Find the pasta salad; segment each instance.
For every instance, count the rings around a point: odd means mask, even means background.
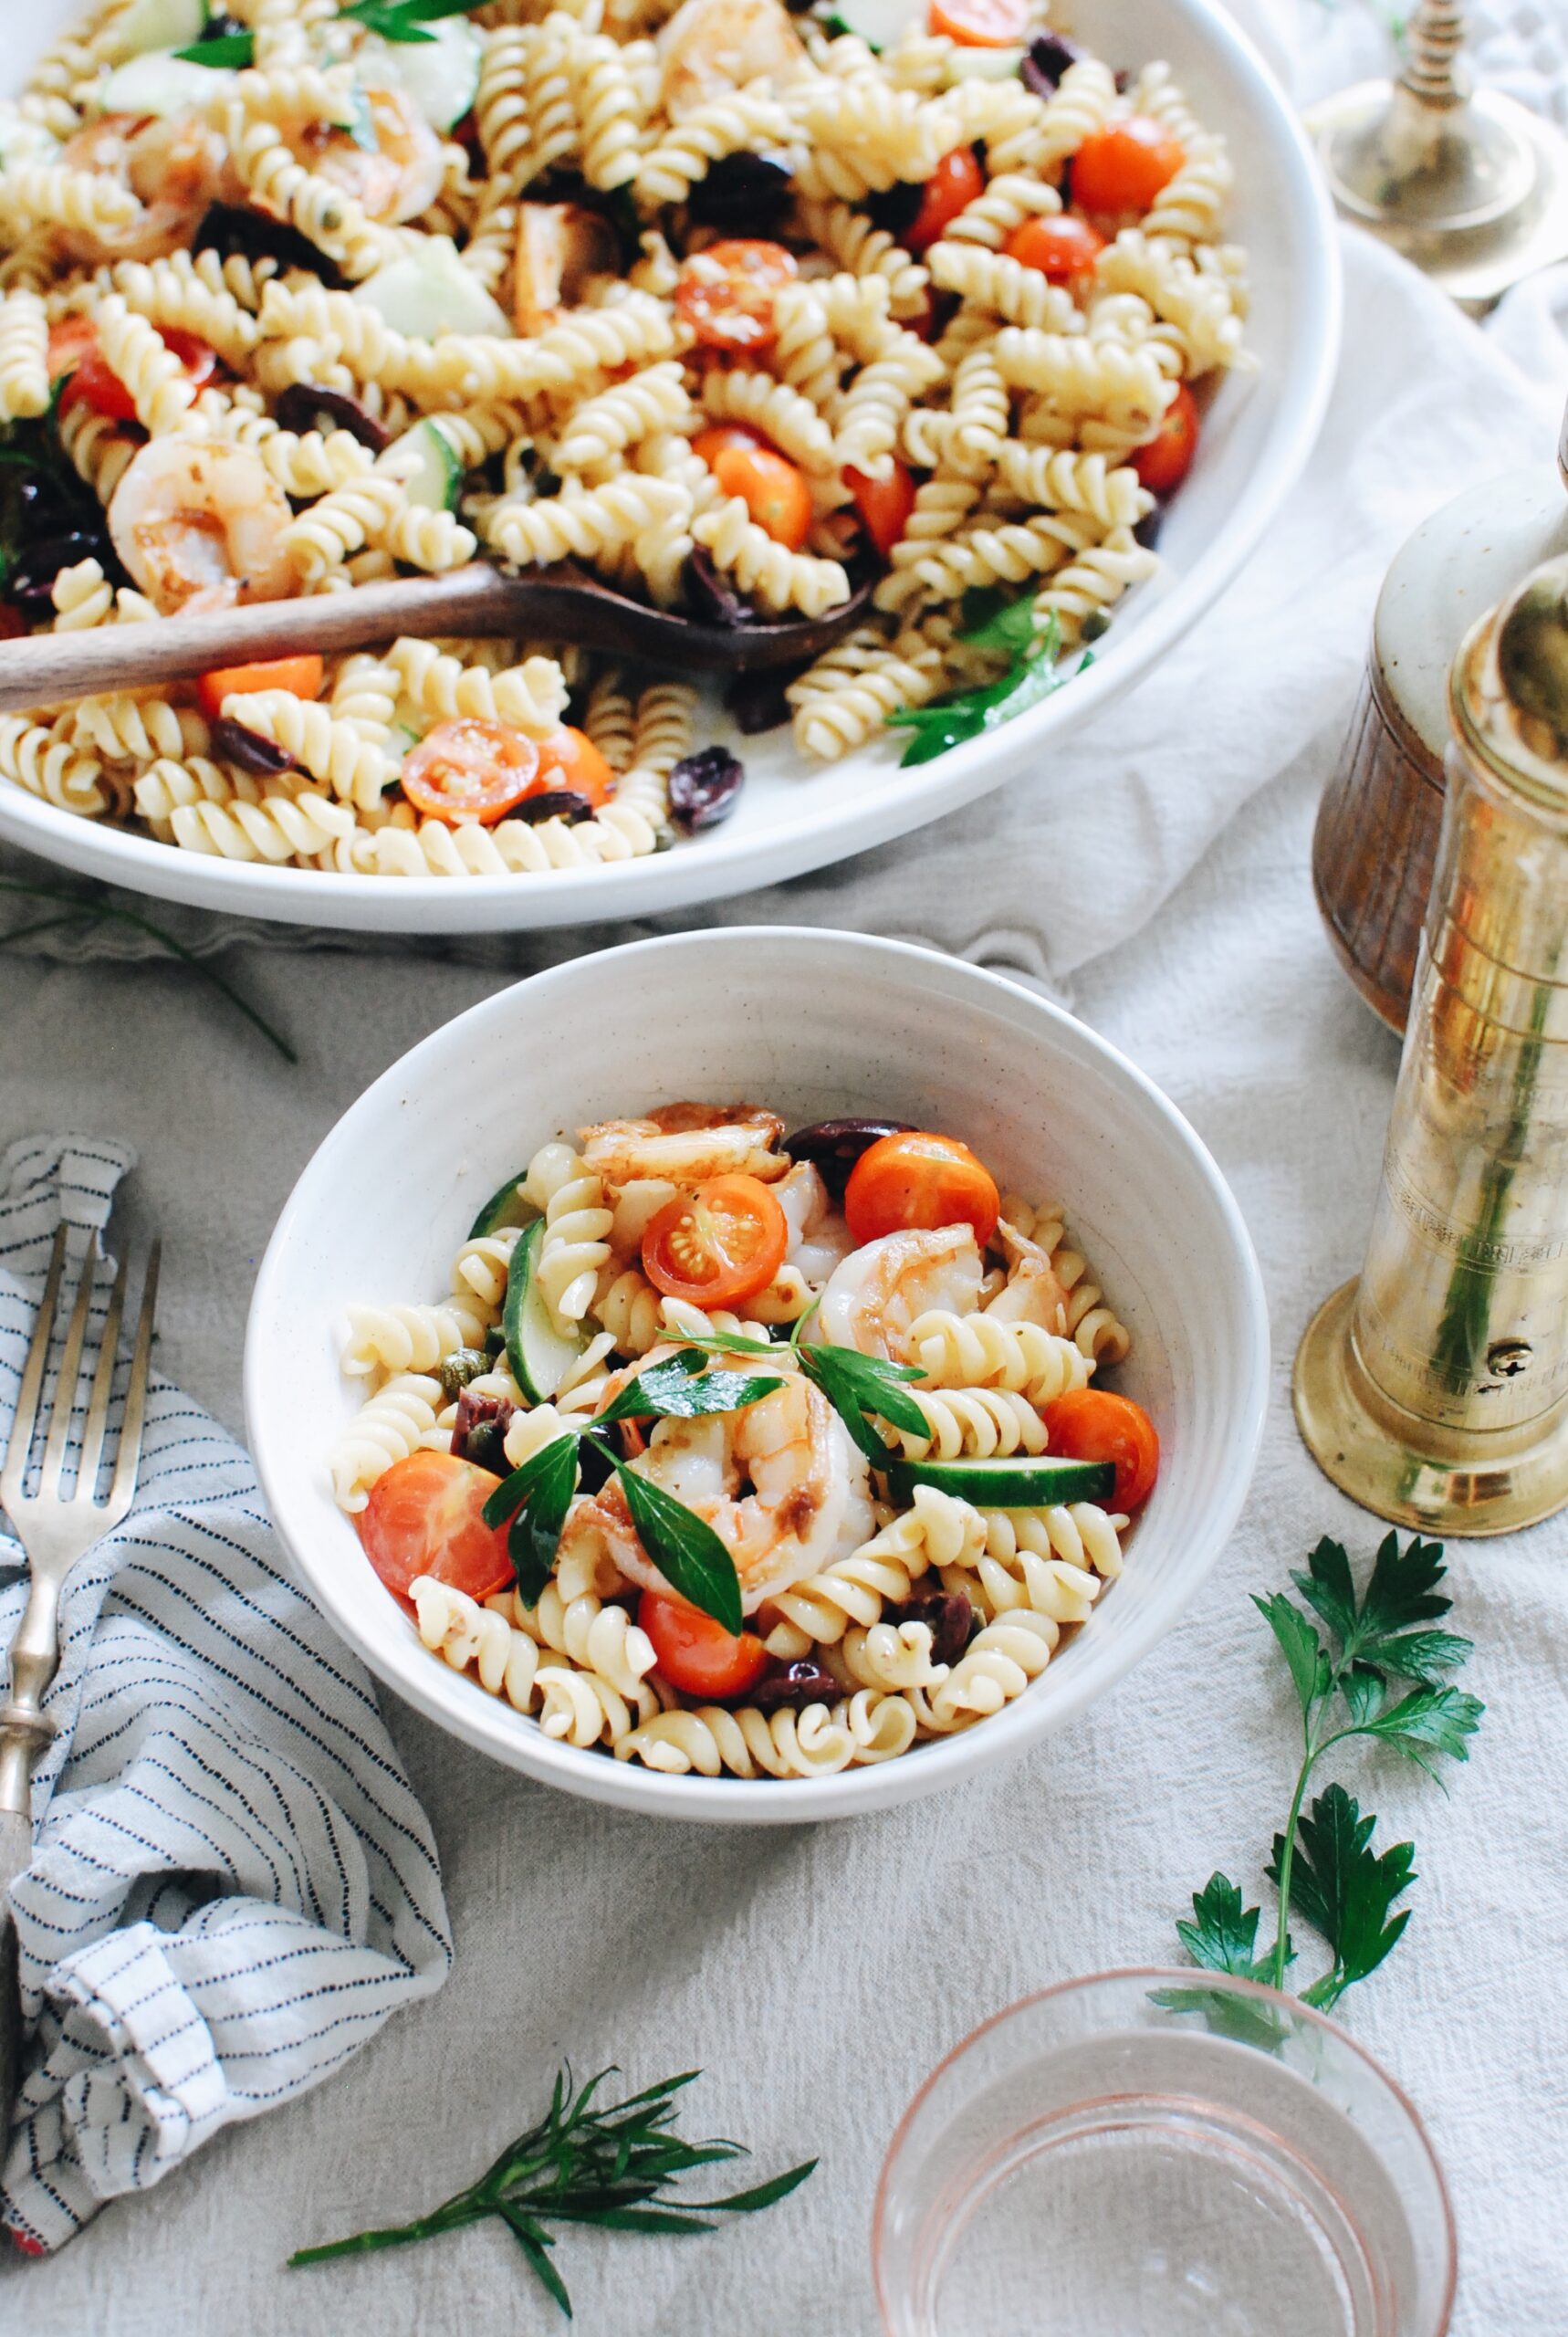
[[[1222,236],[1231,165],[1162,64],[1119,70],[1045,25],[1038,0],[843,0],[846,17],[762,0],[493,0],[465,14],[435,0],[113,0],[47,53],[21,99],[0,108],[0,632],[118,624],[453,569],[480,555],[527,568],[570,557],[643,601],[726,624],[829,613],[875,575],[867,619],[782,688],[742,688],[729,709],[744,729],[789,720],[802,757],[831,761],[904,722],[914,760],[1008,717],[1071,669],[1126,590],[1152,573],[1158,508],[1189,465],[1199,423],[1192,384],[1244,362],[1245,259]],[[71,813],[127,823],[183,851],[374,876],[545,872],[644,855],[732,808],[736,785],[670,787],[695,744],[696,692],[559,643],[397,640],[380,652],[295,658],[0,718],[0,776]]]
[[[1146,1412],[1098,1381],[1129,1354],[1130,1336],[1068,1238],[1061,1210],[1006,1196],[967,1144],[886,1121],[828,1121],[790,1135],[766,1106],[684,1102],[546,1143],[482,1210],[456,1259],[445,1299],[352,1307],[342,1364],[367,1399],[331,1451],[333,1487],[382,1584],[410,1604],[424,1647],[565,1742],[673,1774],[807,1776],[885,1760],[975,1724],[1021,1694],[1123,1568],[1123,1535],[1156,1480],[1159,1441]]]

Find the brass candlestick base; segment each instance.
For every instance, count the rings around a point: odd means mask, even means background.
[[[1398,80],[1361,83],[1324,102],[1308,116],[1335,202],[1343,212],[1392,244],[1468,308],[1484,309],[1525,276],[1568,256],[1568,141],[1552,124],[1498,91],[1470,92],[1458,60],[1464,16],[1451,0],[1422,0],[1407,27],[1408,63]]]
[[[1324,1474],[1354,1501],[1386,1520],[1443,1537],[1500,1535],[1537,1524],[1568,1504],[1568,1405],[1550,1425],[1485,1432],[1437,1430],[1389,1400],[1370,1379],[1356,1350],[1352,1323],[1359,1285],[1353,1280],[1331,1295],[1312,1319],[1297,1351],[1292,1387],[1295,1415],[1303,1441]]]

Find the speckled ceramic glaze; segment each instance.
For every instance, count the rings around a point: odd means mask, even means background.
[[[1234,1199],[1189,1125],[1131,1064],[1071,1017],[1009,981],[936,954],[864,936],[758,927],[643,941],[543,972],[462,1015],[396,1064],[346,1115],[308,1166],[281,1217],[259,1275],[247,1333],[246,1375],[248,1436],[272,1515],[307,1592],[379,1676],[432,1720],[505,1763],[572,1792],[652,1814],[717,1821],[791,1822],[864,1812],[935,1790],[1017,1753],[1080,1713],[1150,1650],[1186,1606],[1224,1546],[1246,1493],[1261,1430],[1268,1380],[1268,1326],[1256,1262]],[[434,1297],[447,1289],[451,1261],[478,1205],[549,1137],[591,1120],[688,1096],[764,1100],[795,1125],[841,1114],[878,1114],[962,1135],[1008,1187],[1065,1202],[1070,1224],[1134,1338],[1118,1381],[1153,1413],[1165,1455],[1159,1483],[1130,1540],[1127,1567],[1084,1628],[1017,1703],[963,1734],[878,1766],[803,1782],[668,1776],[563,1745],[423,1650],[404,1610],[379,1584],[329,1491],[327,1448],[356,1404],[337,1367],[347,1304]]]
[[[741,742],[748,777],[740,808],[724,826],[645,859],[538,876],[374,879],[233,862],[182,850],[66,814],[11,784],[0,784],[0,832],[57,863],[150,895],[241,914],[349,929],[434,934],[527,928],[661,913],[780,880],[880,844],[973,800],[1018,772],[1043,768],[1052,748],[1092,720],[1171,650],[1227,586],[1274,518],[1315,440],[1338,358],[1341,285],[1332,210],[1287,99],[1218,0],[1079,0],[1071,12],[1073,33],[1115,62],[1168,59],[1203,121],[1226,133],[1237,171],[1229,230],[1249,247],[1252,300],[1246,333],[1259,370],[1225,378],[1207,415],[1197,465],[1172,504],[1159,541],[1165,573],[1134,595],[1097,649],[1091,671],[1013,723],[910,771],[897,768],[901,741],[889,738],[831,767],[804,765],[785,728]],[[78,0],[44,0],[16,16],[25,55],[80,14]]]

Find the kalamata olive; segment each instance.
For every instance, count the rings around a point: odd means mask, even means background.
[[[214,756],[232,762],[255,776],[272,777],[297,768],[293,758],[273,741],[226,717],[219,718],[212,727],[211,741]]]
[[[1067,70],[1082,58],[1084,51],[1068,37],[1055,34],[1043,34],[1032,41],[1020,68],[1019,77],[1025,88],[1044,99],[1054,94]]]
[[[851,1169],[869,1146],[888,1135],[908,1132],[910,1124],[883,1119],[844,1117],[811,1125],[789,1137],[781,1148],[793,1159],[813,1161],[833,1197],[841,1199]]]
[[[1153,507],[1136,524],[1134,530],[1135,540],[1146,549],[1153,550],[1157,545],[1165,519],[1165,505],[1157,501]]]
[[[237,256],[253,261],[271,257],[286,267],[300,267],[314,274],[327,288],[342,289],[347,280],[335,262],[291,225],[242,206],[214,204],[205,213],[197,229],[193,247],[196,253],[212,248],[223,258]]]
[[[508,1469],[504,1447],[507,1429],[517,1409],[507,1399],[493,1395],[477,1395],[465,1385],[458,1397],[456,1416],[452,1433],[451,1450],[455,1456],[504,1476]]]
[[[978,1626],[979,1619],[967,1596],[961,1591],[953,1593],[933,1592],[916,1595],[899,1604],[883,1606],[882,1619],[895,1625],[909,1621],[924,1622],[932,1630],[932,1661],[951,1665],[959,1660]]]
[[[715,745],[682,759],[671,771],[668,783],[670,814],[690,832],[712,827],[728,817],[736,807],[746,774],[741,760],[722,746]]]
[[[92,557],[110,566],[102,534],[74,529],[38,540],[29,538],[8,586],[8,594],[31,623],[39,622],[52,614],[51,587],[60,571]]]
[[[885,191],[871,194],[864,206],[876,226],[901,242],[920,211],[924,194],[923,184],[897,180]]]
[[[696,547],[687,559],[685,573],[685,596],[693,615],[704,622],[726,627],[748,626],[759,622],[758,613],[718,571],[705,548]]]
[[[801,665],[740,673],[732,676],[725,691],[724,705],[744,736],[759,735],[789,722],[792,712],[785,694],[788,686],[807,669],[810,660]]]
[[[716,227],[732,236],[771,237],[792,193],[792,171],[785,155],[739,152],[721,158],[692,189],[688,212],[693,224]]]
[[[344,429],[371,452],[379,454],[391,443],[391,432],[356,399],[349,393],[309,383],[298,383],[287,385],[276,399],[276,418],[283,429],[302,435],[312,430]]]
[[[815,1703],[835,1701],[843,1692],[831,1675],[808,1658],[789,1662],[781,1672],[763,1677],[748,1692],[747,1701],[761,1711],[772,1711],[787,1705],[798,1708]]]
[[[504,817],[535,825],[552,818],[561,818],[570,824],[580,823],[593,817],[593,806],[588,798],[575,790],[553,790],[526,797],[511,809]]]

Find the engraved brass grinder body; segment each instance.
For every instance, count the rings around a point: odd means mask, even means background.
[[[1373,1226],[1361,1278],[1331,1296],[1309,1327],[1297,1357],[1293,1394],[1301,1433],[1328,1476],[1380,1516],[1447,1535],[1492,1535],[1534,1523],[1568,1504],[1568,558],[1548,562],[1468,634],[1452,667],[1447,808]]]

